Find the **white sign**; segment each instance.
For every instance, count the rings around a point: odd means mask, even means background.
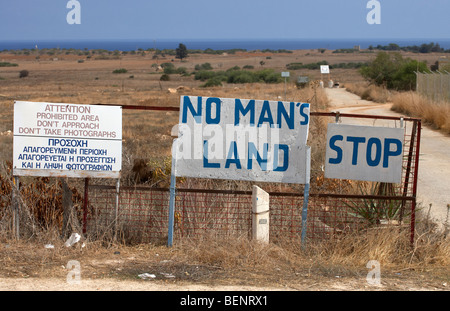
[[[116,178],[120,177],[122,158],[122,108],[117,106],[104,106],[24,102],[17,101],[14,105],[14,127],[13,174],[19,176],[89,177],[102,178]]]
[[[330,65],[322,65],[320,66],[321,74],[328,74],[330,73],[329,66]]]
[[[180,114],[178,138],[174,143],[173,150],[173,155],[176,159],[176,176],[273,182],[294,183],[304,183],[309,182],[309,149],[306,145],[309,127],[310,115],[310,105],[306,103],[246,99],[182,96],[180,104]]]
[[[290,72],[282,72],[281,75],[283,77],[290,77]]]
[[[325,177],[330,178],[397,183],[401,183],[402,173],[403,151],[404,129],[399,128],[376,127],[338,124],[328,124],[325,170]]]

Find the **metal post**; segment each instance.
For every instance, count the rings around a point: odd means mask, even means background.
[[[88,198],[89,179],[90,178],[85,178],[84,192],[83,217],[83,234],[85,235],[87,231],[87,216]]]
[[[340,120],[340,113],[338,110],[335,115],[335,123],[337,123],[338,124]]]
[[[302,212],[302,221],[301,242],[301,246],[303,249],[306,247],[305,242],[306,244],[307,232],[307,215],[309,198],[310,182],[310,147],[307,146],[306,155],[306,181],[304,191],[304,196]]]
[[[411,138],[409,150],[408,155],[407,165],[406,169],[404,185],[403,192],[403,196],[406,197],[407,195],[409,180],[411,170],[413,153],[415,140],[417,129],[417,123],[418,122],[414,121],[413,126],[411,133]],[[405,201],[402,201],[399,218],[400,222],[404,221],[403,220]],[[414,178],[416,179],[416,177],[414,174]],[[415,155],[418,156],[418,154]]]
[[[174,140],[172,147],[172,161],[171,174],[170,191],[169,208],[168,231],[168,247],[172,247],[173,243],[174,221],[175,207],[176,185],[176,157],[177,140]]]
[[[420,93],[419,86],[419,73],[417,72],[415,72],[416,76],[416,92]]]
[[[18,176],[14,176],[13,179],[12,203],[13,211],[13,217],[12,221],[13,229],[13,234],[17,240],[18,239],[19,239],[20,230],[19,229],[19,207],[20,187],[19,180]]]
[[[415,165],[414,169],[413,190],[413,195],[414,199],[412,203],[411,220],[411,234],[410,239],[412,247],[414,245],[415,223],[415,211],[417,199],[417,184],[418,180],[419,158],[420,151],[421,131],[421,122],[420,120],[415,122],[417,122],[417,137]]]
[[[117,179],[116,188],[116,194],[115,211],[115,239],[117,238],[118,228],[118,224],[119,206],[119,202],[120,184],[120,179]]]

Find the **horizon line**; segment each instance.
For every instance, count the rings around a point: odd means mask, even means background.
[[[377,38],[363,38],[359,37],[343,38],[327,38],[322,38],[223,38],[219,39],[215,38],[157,38],[153,39],[149,38],[135,38],[131,39],[127,38],[107,38],[103,39],[95,38],[88,38],[68,39],[64,38],[58,39],[47,39],[43,38],[39,39],[0,39],[0,42],[13,42],[36,41],[45,41],[52,42],[56,41],[67,42],[94,41],[151,41],[184,41],[233,41],[317,41],[332,40],[336,41],[351,40],[372,41],[381,40],[386,41],[390,40],[409,41],[423,41],[450,40],[450,38],[410,38],[406,37],[390,38],[381,37]]]

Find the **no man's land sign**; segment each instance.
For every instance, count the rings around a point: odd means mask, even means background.
[[[86,177],[101,178],[120,178],[122,155],[122,109],[118,106],[98,106],[52,103],[41,103],[16,101],[14,105],[14,120],[13,175],[18,176]]]
[[[202,178],[225,179],[305,184],[309,182],[309,169],[310,149],[306,144],[308,135],[310,119],[310,104],[304,103],[248,99],[182,96],[180,103],[180,114],[178,139],[174,142],[173,155],[176,159],[175,176]]]

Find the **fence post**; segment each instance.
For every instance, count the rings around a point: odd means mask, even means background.
[[[302,212],[302,223],[301,240],[301,244],[302,248],[305,248],[306,239],[307,235],[307,215],[309,198],[310,182],[310,171],[311,167],[310,162],[310,154],[311,156],[310,150],[311,150],[309,146],[307,146],[306,157],[306,179],[304,191],[304,196]]]
[[[63,222],[62,235],[64,239],[67,239],[69,236],[72,228],[69,229],[69,226],[73,226],[72,212],[73,206],[72,193],[69,188],[67,181],[65,178],[61,178],[62,190],[62,194],[63,216]]]
[[[175,207],[176,185],[176,162],[177,154],[176,152],[177,144],[175,139],[172,145],[172,163],[171,172],[170,191],[169,208],[168,231],[168,247],[172,247],[173,243],[174,221]]]
[[[417,123],[418,122],[414,121],[413,126],[411,133],[411,138],[408,155],[407,165],[406,169],[404,185],[403,192],[403,197],[406,197],[407,195],[409,180],[411,170],[413,153],[417,129]],[[404,209],[405,205],[405,201],[403,199],[400,211],[399,220],[401,222],[403,221]]]
[[[417,72],[415,72],[416,76],[416,92],[420,93],[419,86],[419,73]]]
[[[410,241],[412,246],[414,245],[415,223],[415,211],[417,199],[417,184],[418,180],[419,158],[420,151],[421,131],[421,122],[420,120],[418,121],[414,121],[417,122],[417,141],[416,146],[415,165],[414,169],[413,190],[412,188],[414,200],[412,204],[411,219],[411,232]]]
[[[114,240],[116,240],[118,231],[118,225],[119,207],[119,202],[120,184],[120,179],[121,178],[117,179],[116,187],[115,204],[115,229]]]
[[[88,198],[89,179],[90,178],[85,178],[84,193],[83,212],[83,234],[85,235],[87,231],[87,216]]]
[[[253,184],[252,199],[252,213],[253,211],[252,220],[252,239],[265,243],[269,243],[270,235],[269,236],[270,231],[269,226],[270,219],[269,216],[270,206],[269,202],[270,198],[268,193],[259,187]]]
[[[18,176],[13,176],[13,182],[12,201],[13,217],[12,221],[13,229],[13,234],[18,241],[19,238],[19,232],[20,234],[19,225],[19,217],[20,191],[20,187],[19,180]]]

